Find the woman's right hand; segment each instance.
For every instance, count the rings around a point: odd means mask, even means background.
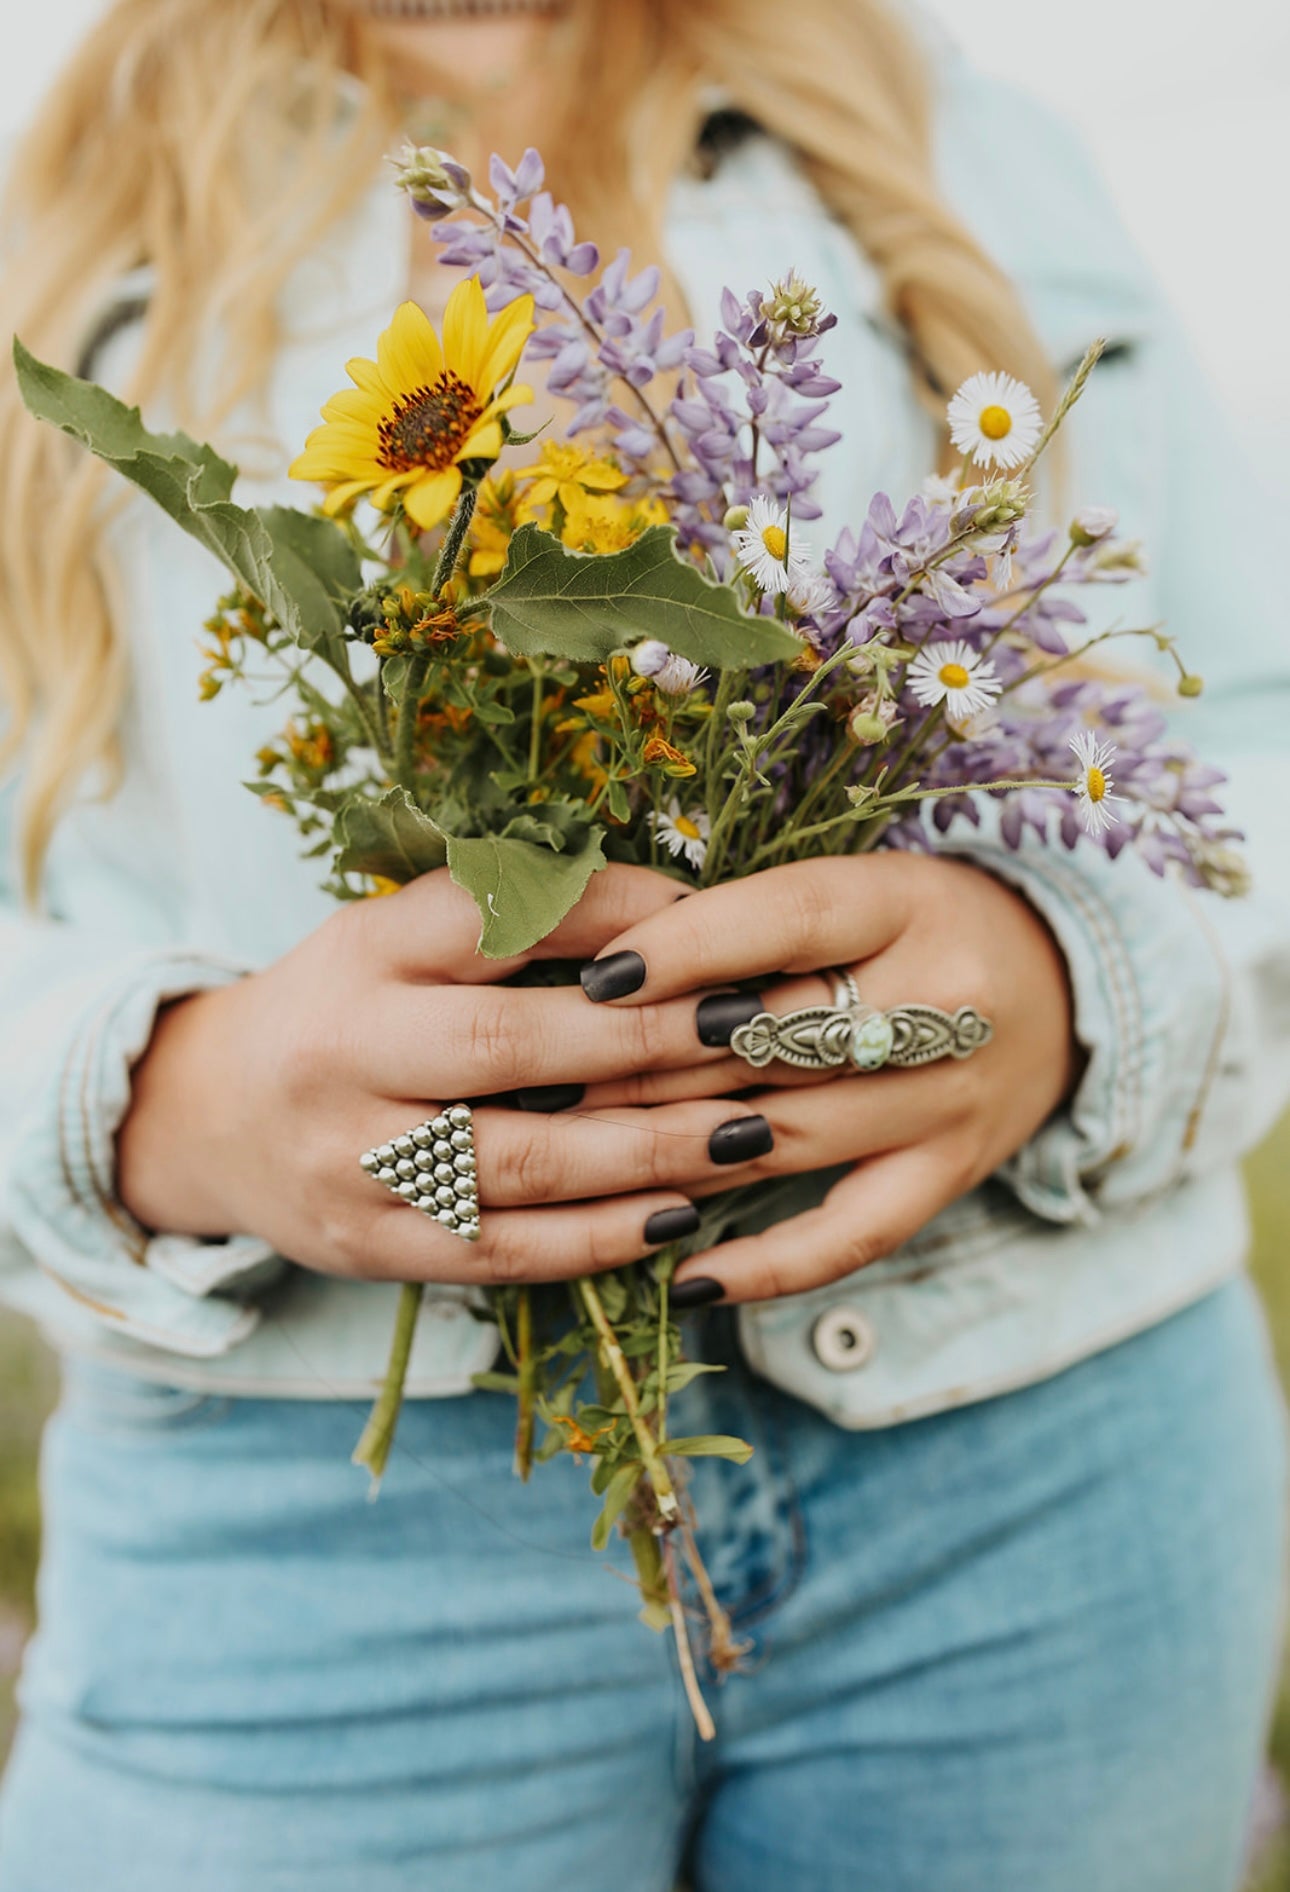
[[[556,1279],[624,1264],[681,1232],[688,1199],[664,1183],[606,1195],[552,1171],[551,1118],[498,1107],[475,1112],[483,1216],[481,1238],[471,1247],[364,1174],[358,1156],[455,1102],[544,1085],[579,1085],[629,1076],[643,1069],[691,1065],[699,1057],[693,1000],[619,1010],[589,1005],[579,987],[503,987],[525,959],[487,960],[477,954],[478,912],[442,870],[392,895],[343,907],[281,960],[235,983],[178,1001],[163,1011],[133,1079],[131,1108],[118,1136],[117,1195],[145,1228],[192,1235],[254,1234],[302,1266],[326,1273],[390,1280],[494,1281]],[[644,869],[612,866],[594,875],[581,902],[529,958],[592,958],[609,939],[677,899],[676,882]]]

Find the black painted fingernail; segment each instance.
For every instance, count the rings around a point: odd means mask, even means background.
[[[646,963],[639,953],[627,950],[590,962],[582,967],[579,976],[585,995],[594,1002],[599,1003],[624,997],[639,990],[646,977]]]
[[[706,997],[699,1002],[696,1012],[696,1025],[698,1038],[703,1045],[709,1047],[728,1046],[734,1029],[750,1020],[765,1008],[760,996],[754,993],[720,993]]]
[[[644,1240],[651,1245],[661,1245],[684,1238],[694,1233],[700,1225],[700,1215],[698,1209],[690,1202],[682,1206],[659,1210],[649,1217],[644,1227]]]
[[[585,1094],[585,1086],[578,1084],[552,1084],[521,1089],[515,1093],[515,1101],[521,1110],[529,1112],[552,1113],[574,1108],[581,1102]]]
[[[720,1299],[724,1294],[723,1284],[710,1277],[694,1276],[672,1284],[669,1299],[672,1307],[684,1310],[709,1304]]]
[[[766,1155],[773,1149],[774,1139],[770,1124],[760,1114],[731,1120],[719,1126],[711,1133],[708,1144],[709,1158],[716,1164],[726,1165],[745,1162]]]

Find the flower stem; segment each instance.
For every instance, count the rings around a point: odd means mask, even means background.
[[[708,1742],[715,1738],[716,1728],[699,1687],[686,1623],[675,1558],[669,1543],[665,1539],[661,1547],[670,1609],[679,1665],[687,1700],[700,1738]]]
[[[388,1364],[382,1388],[353,1455],[353,1463],[367,1467],[372,1475],[372,1496],[376,1494],[387,1464],[402,1407],[407,1370],[424,1289],[423,1283],[404,1284],[401,1290]]]
[[[533,1346],[532,1317],[532,1292],[528,1286],[521,1286],[518,1291],[516,1350],[519,1384],[517,1398],[517,1421],[515,1451],[515,1471],[522,1481],[528,1481],[533,1466],[534,1426],[537,1385],[537,1372]]]
[[[598,1291],[591,1279],[583,1278],[578,1283],[579,1296],[598,1334],[602,1361],[615,1380],[633,1429],[654,1494],[660,1516],[670,1524],[680,1515],[677,1495],[669,1473],[659,1454],[657,1443],[640,1410],[635,1383],[613,1328],[607,1317]]]

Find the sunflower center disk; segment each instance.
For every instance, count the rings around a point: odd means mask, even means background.
[[[431,387],[420,388],[397,401],[389,415],[378,422],[379,456],[381,464],[398,473],[419,466],[438,470],[450,465],[482,412],[475,391],[452,371],[445,371]]]

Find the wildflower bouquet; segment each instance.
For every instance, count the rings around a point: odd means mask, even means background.
[[[835,442],[823,345],[834,320],[795,273],[742,298],[727,290],[711,342],[666,327],[655,268],[632,275],[626,251],[605,266],[544,188],[541,158],[529,150],[514,171],[494,158],[487,192],[445,154],[409,149],[397,178],[437,238],[441,263],[468,272],[449,300],[440,335],[409,301],[332,400],[291,471],[325,490],[321,511],[237,505],[232,465],[181,434],[157,435],[105,391],[41,365],[16,343],[17,373],[29,408],[87,443],[217,555],[233,581],[208,624],[203,695],[269,668],[284,673],[296,707],[281,738],[260,752],[253,792],[294,819],[338,899],[372,896],[441,866],[478,902],[482,954],[517,955],[551,932],[605,861],[638,862],[699,886],[822,854],[921,846],[998,799],[1003,839],[1136,848],[1153,870],[1236,892],[1241,872],[1212,790],[1221,777],[1176,746],[1148,693],[1079,662],[1107,637],[1144,636],[1175,660],[1182,695],[1200,690],[1160,627],[1090,632],[1073,592],[1130,578],[1142,561],[1108,509],[1085,508],[1064,531],[1030,528],[1031,473],[1095,367],[1095,346],[1046,423],[1029,391],[1005,375],[976,374],[949,403],[949,434],[963,462],[898,508],[883,494],[817,558],[808,544],[817,458]],[[598,1549],[617,1526],[631,1543],[648,1623],[673,1628],[698,1725],[711,1732],[690,1656],[686,1608],[697,1597],[714,1670],[738,1656],[699,1556],[683,1464],[700,1453],[747,1457],[739,1439],[669,1435],[669,1399],[706,1366],[684,1358],[667,1297],[678,1245],[631,1268],[552,1290],[492,1289],[483,1312],[498,1324],[507,1370],[478,1378],[517,1399],[517,1469],[564,1451],[591,1458]],[[390,1451],[421,1288],[404,1289],[388,1381],[356,1455],[378,1476]],[[533,396],[519,375],[523,360],[547,362],[546,389],[569,405],[563,434],[520,435],[514,416]],[[766,1215],[765,1185],[709,1199],[694,1247],[754,1205]]]

